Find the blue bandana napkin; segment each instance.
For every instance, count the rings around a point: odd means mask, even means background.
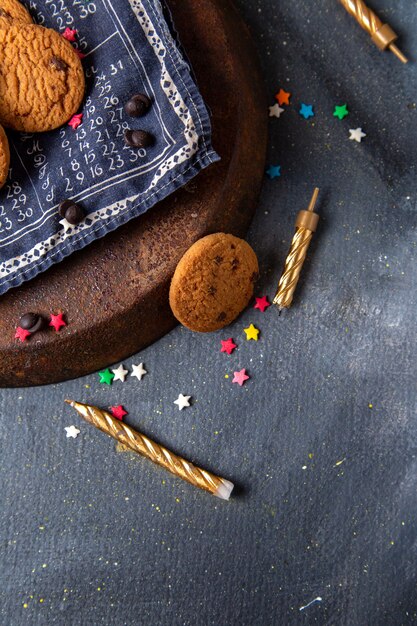
[[[188,65],[171,33],[160,0],[32,0],[28,5],[37,23],[67,34],[83,57],[83,64],[87,81],[86,98],[79,112],[81,124],[66,125],[55,131],[40,134],[8,133],[11,152],[11,168],[8,181],[0,192],[0,294],[45,270],[65,257],[142,213],[186,183],[202,169],[219,158],[212,148],[209,116]],[[68,198],[80,204],[88,215],[78,226],[72,226],[57,213],[60,202]],[[155,137],[153,147],[138,150],[125,145],[124,132],[126,128],[147,130]],[[126,115],[124,105],[136,93],[148,94],[153,104],[145,117],[133,118]]]

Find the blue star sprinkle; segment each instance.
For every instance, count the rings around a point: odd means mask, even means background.
[[[277,178],[281,176],[281,166],[277,165],[270,165],[266,173],[271,180]]]
[[[307,105],[303,103],[301,103],[301,107],[299,111],[299,114],[305,118],[303,119],[309,119],[309,118],[314,116],[313,107],[313,105]]]

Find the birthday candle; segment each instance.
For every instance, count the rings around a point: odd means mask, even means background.
[[[316,229],[319,218],[318,214],[314,212],[314,209],[319,191],[316,187],[307,210],[303,210],[299,212],[296,220],[296,229],[286,261],[284,270],[279,282],[278,289],[273,302],[281,310],[290,307],[292,302],[294,293],[300,276],[301,271],[313,234]]]
[[[155,463],[163,467],[172,473],[195,486],[207,491],[219,498],[228,500],[234,486],[231,482],[215,475],[196,466],[168,450],[114,417],[109,413],[96,407],[69,400],[64,401],[70,405],[88,422],[136,452],[146,457]]]
[[[372,39],[379,49],[384,50],[388,48],[405,64],[408,60],[393,42],[399,37],[388,24],[384,24],[376,14],[367,6],[363,0],[339,0],[345,8],[371,36]]]

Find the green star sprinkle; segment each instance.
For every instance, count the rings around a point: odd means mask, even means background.
[[[106,369],[106,370],[99,372],[100,381],[98,381],[102,384],[104,384],[111,385],[114,377],[114,373],[111,372],[110,369]]]
[[[338,106],[336,104],[333,114],[333,116],[338,117],[339,120],[341,120],[349,114],[349,112],[345,103],[344,105]]]

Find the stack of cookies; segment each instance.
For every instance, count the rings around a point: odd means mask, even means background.
[[[59,127],[70,119],[77,111],[84,97],[85,85],[84,73],[80,60],[71,44],[57,32],[34,24],[29,13],[17,0],[0,0],[0,124],[8,128],[29,133],[49,131]],[[0,125],[0,187],[4,184],[8,174],[10,156],[7,138],[4,129]]]

